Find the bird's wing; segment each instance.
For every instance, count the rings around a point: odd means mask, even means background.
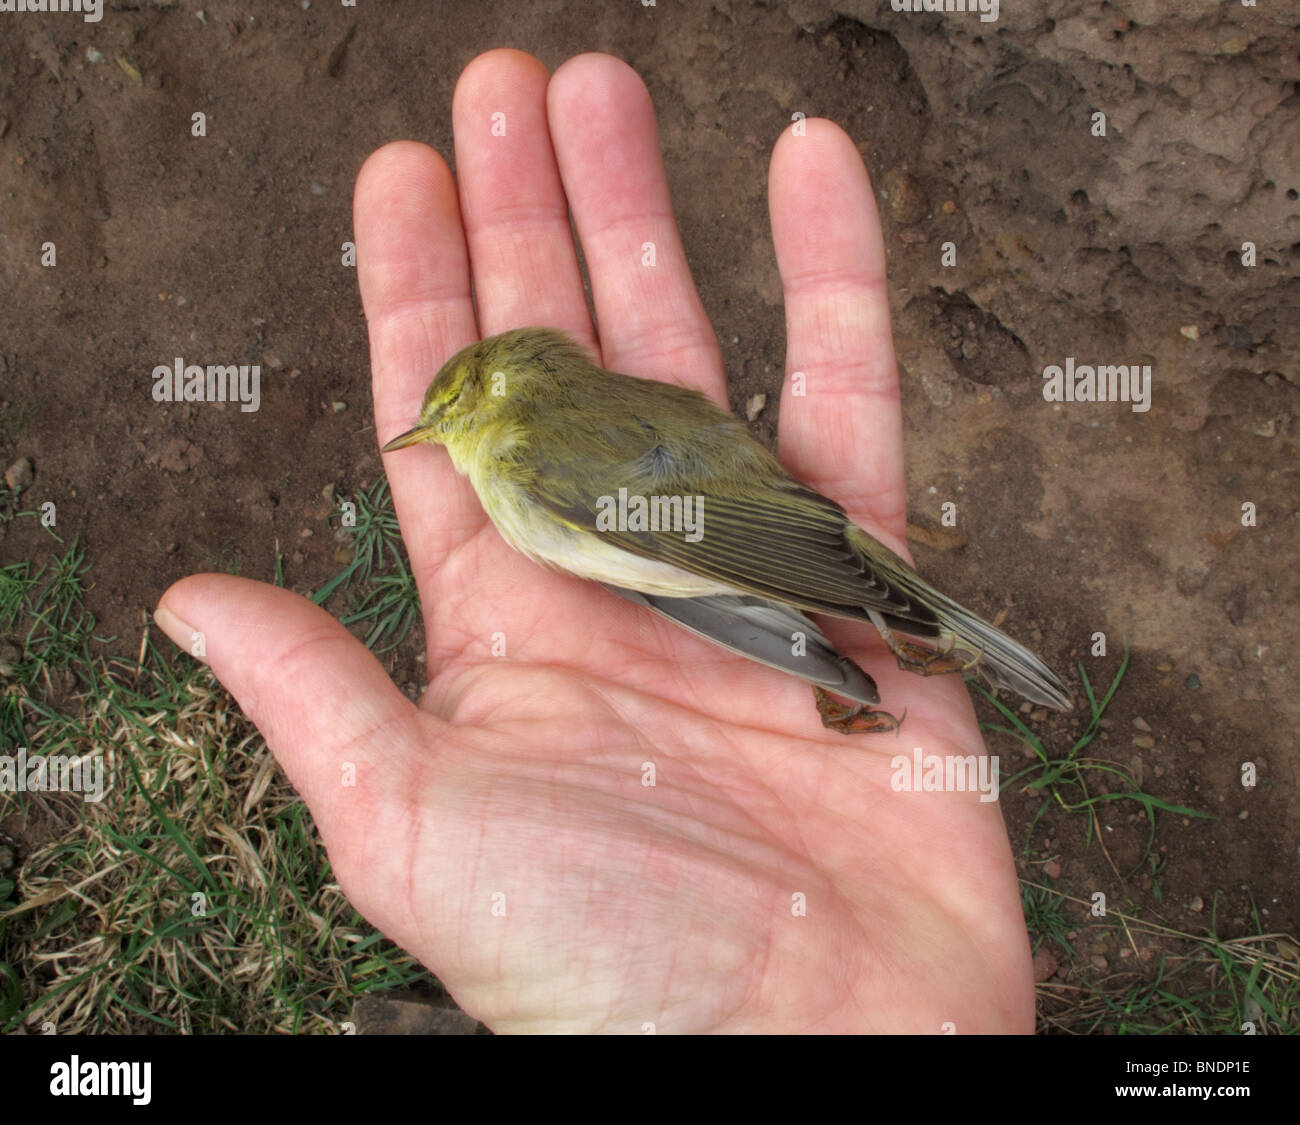
[[[935,614],[894,580],[848,537],[850,524],[841,506],[789,477],[771,478],[734,496],[723,496],[714,491],[685,489],[648,495],[674,495],[691,505],[690,514],[698,524],[698,539],[682,526],[640,529],[609,524],[610,505],[600,506],[600,497],[581,494],[572,482],[583,477],[569,464],[566,471],[537,473],[527,486],[535,501],[568,526],[604,536],[614,545],[643,557],[669,563],[753,595],[793,605],[805,610],[867,621],[869,610],[882,614],[892,626],[914,635],[933,636],[939,627]],[[638,470],[644,459],[625,474],[601,472],[604,497],[616,497],[623,486],[631,497],[646,496],[644,475]],[[900,568],[908,569],[903,561],[887,552]]]

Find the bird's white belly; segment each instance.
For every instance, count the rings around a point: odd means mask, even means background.
[[[480,492],[485,509],[503,538],[515,549],[535,560],[584,578],[646,593],[677,597],[744,593],[736,588],[706,577],[701,577],[672,564],[642,557],[614,544],[600,533],[574,530],[559,523],[521,494],[506,500],[489,500]]]

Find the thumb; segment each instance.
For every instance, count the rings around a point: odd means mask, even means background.
[[[428,748],[428,724],[437,722],[403,696],[371,653],[328,613],[297,594],[266,584],[225,575],[205,574],[187,577],[166,590],[154,614],[158,626],[184,650],[206,662],[264,736],[269,747],[310,808],[326,841],[350,851],[359,834],[373,828],[384,802],[407,789],[417,744]]]

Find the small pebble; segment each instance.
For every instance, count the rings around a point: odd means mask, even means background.
[[[750,397],[746,406],[746,416],[748,421],[753,422],[765,408],[767,397],[763,392]]]
[[[918,179],[899,167],[886,172],[882,182],[883,193],[888,198],[891,214],[900,227],[912,226],[924,219],[929,210],[929,202],[924,188]]]
[[[1138,730],[1144,732],[1152,732],[1152,727],[1141,717],[1134,717],[1132,721],[1133,726]]]
[[[1155,745],[1155,740],[1150,734],[1140,734],[1133,736],[1132,741],[1133,745],[1143,749],[1152,749]]]
[[[34,474],[31,461],[25,457],[21,457],[12,463],[4,473],[4,480],[6,487],[16,495],[20,493],[32,484],[34,479]]]
[[[1201,681],[1198,675],[1194,673],[1188,676],[1185,681],[1185,689],[1191,692],[1199,691],[1201,687]]]
[[[1034,978],[1037,983],[1042,983],[1055,975],[1059,968],[1059,961],[1051,951],[1045,947],[1041,947],[1033,956],[1033,962]]]

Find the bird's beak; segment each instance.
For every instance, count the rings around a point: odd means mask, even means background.
[[[421,425],[413,428],[403,433],[391,440],[382,447],[381,452],[386,453],[402,449],[428,440],[433,427]]]

